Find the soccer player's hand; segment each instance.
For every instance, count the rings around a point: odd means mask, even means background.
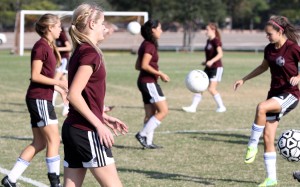
[[[167,74],[161,73],[160,77],[163,82],[169,82],[170,80],[169,76]]]
[[[206,64],[207,67],[211,67],[213,64],[213,62],[211,61],[207,61]]]
[[[236,91],[238,87],[244,84],[244,80],[239,80],[235,82],[233,86],[234,91]]]
[[[128,133],[128,127],[125,123],[120,120],[116,118],[111,116],[107,116],[106,120],[104,117],[105,121],[105,124],[113,131],[116,136],[120,135],[118,134],[121,133],[122,135],[126,135],[124,134]]]
[[[293,77],[290,79],[290,84],[293,86],[299,85],[298,84],[300,80],[300,78],[297,76]]]
[[[114,142],[114,138],[110,130],[103,124],[99,125],[98,126],[97,124],[96,129],[98,133],[101,145],[103,145],[108,148],[111,148],[113,146]]]
[[[59,80],[59,82],[58,86],[62,88],[65,92],[68,92],[68,82],[65,80]]]

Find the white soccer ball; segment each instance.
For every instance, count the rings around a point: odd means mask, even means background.
[[[191,70],[186,77],[185,82],[187,88],[192,92],[197,93],[205,91],[208,87],[209,83],[209,79],[207,75],[204,71],[200,70]]]
[[[133,21],[129,23],[127,27],[128,31],[132,34],[134,35],[139,34],[141,29],[141,26],[137,21]]]
[[[296,162],[300,161],[300,131],[298,130],[290,129],[292,130],[288,130],[282,133],[279,138],[276,146],[279,153],[283,158],[291,162]]]

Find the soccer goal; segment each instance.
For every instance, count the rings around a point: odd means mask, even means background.
[[[62,18],[63,17],[71,17],[73,13],[73,11],[61,11],[41,10],[21,10],[21,11],[17,13],[16,17],[15,28],[15,45],[13,50],[11,51],[22,56],[24,55],[25,42],[25,31],[27,17],[30,21],[35,21],[37,20],[39,15],[42,15],[48,13],[55,14]],[[128,23],[132,21],[136,21],[140,23],[145,23],[148,19],[148,12],[137,12],[115,11],[106,11],[104,12],[105,18],[106,20],[111,23],[116,27],[120,28],[120,30],[124,29]],[[72,20],[70,19],[65,19],[68,20]]]

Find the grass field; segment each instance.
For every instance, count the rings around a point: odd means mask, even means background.
[[[223,80],[218,87],[227,108],[227,113],[215,113],[216,106],[214,101],[208,93],[204,94],[203,100],[195,114],[181,112],[181,107],[190,104],[193,95],[185,88],[184,81],[185,76],[190,69],[201,68],[200,64],[204,58],[203,53],[176,53],[170,52],[160,53],[160,69],[170,76],[172,82],[166,83],[160,83],[169,104],[169,114],[157,130],[154,142],[165,147],[159,150],[143,150],[134,137],[137,131],[141,128],[144,114],[143,112],[141,96],[136,86],[136,80],[138,72],[133,69],[136,56],[126,53],[115,53],[105,52],[107,72],[107,90],[106,101],[107,105],[113,105],[117,106],[109,114],[123,120],[129,127],[130,132],[125,136],[115,137],[116,141],[113,152],[121,179],[125,187],[193,187],[206,186],[229,187],[246,187],[255,186],[266,178],[263,161],[263,144],[260,143],[258,156],[253,164],[247,165],[243,163],[244,156],[257,103],[265,99],[269,86],[269,72],[248,82],[235,93],[232,88],[234,81],[241,78],[259,64],[263,58],[263,53],[245,53],[225,52],[223,60],[224,66]],[[6,171],[11,169],[22,149],[31,142],[31,132],[29,122],[29,116],[24,100],[27,87],[29,83],[29,56],[20,57],[11,55],[6,51],[0,51],[0,124],[1,128],[0,141],[0,178],[4,176]],[[289,163],[277,155],[277,167],[279,186],[286,187],[300,186],[297,182],[292,179],[291,173],[300,168],[299,163]],[[44,160],[45,151],[36,156],[30,166],[22,176],[48,185],[46,166]],[[277,137],[284,130],[293,128],[299,129],[300,116],[298,107],[281,120],[281,124],[277,132]],[[83,186],[92,187],[97,185],[89,171]],[[64,119],[61,114],[62,108],[57,108],[60,126]],[[32,184],[19,180],[20,186],[32,186]],[[60,153],[63,159],[62,145]]]

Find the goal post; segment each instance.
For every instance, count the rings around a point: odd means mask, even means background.
[[[15,28],[15,48],[20,56],[24,56],[24,46],[25,28],[25,16],[28,15],[42,15],[48,13],[55,14],[59,16],[60,17],[69,16],[73,15],[73,11],[63,11],[45,10],[22,10],[16,15],[20,17],[15,19],[20,23],[16,23],[16,26],[20,26]],[[143,21],[145,22],[149,19],[148,12],[135,12],[117,11],[104,11],[104,15],[107,16],[134,16],[143,17]]]

